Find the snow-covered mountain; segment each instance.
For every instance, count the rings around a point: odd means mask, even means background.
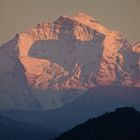
[[[119,32],[110,30],[101,25],[98,21],[83,13],[80,13],[74,17],[62,16],[52,23],[44,22],[25,32],[18,33],[12,40],[0,47],[0,109],[11,109],[34,110],[41,109],[45,110],[58,108],[64,106],[83,94],[88,90],[92,88],[107,86],[140,87],[140,44],[138,41],[135,45],[131,45],[127,40],[123,38]]]

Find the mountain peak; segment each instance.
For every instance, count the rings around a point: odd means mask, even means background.
[[[75,19],[80,20],[87,20],[85,21],[89,20],[93,22],[97,22],[97,20],[90,16],[85,13],[81,12],[79,12],[77,16],[74,17]]]
[[[89,27],[92,29],[93,29],[103,34],[107,34],[111,32],[111,31],[103,26],[94,18],[90,16],[85,13],[81,12],[79,12],[78,15],[73,17],[73,19],[80,23]]]
[[[74,25],[80,24],[84,26],[88,27],[93,30],[97,30],[96,31],[105,35],[108,35],[106,34],[111,33],[111,31],[105,27],[100,24],[97,20],[90,16],[85,13],[81,12],[80,11],[77,15],[72,17],[68,16],[61,16],[53,23],[58,23],[66,25],[68,25],[68,24],[73,26]]]
[[[65,22],[69,22],[73,21],[73,18],[72,18],[68,16],[64,15],[65,16],[61,16],[54,22],[58,23],[56,22],[62,22],[60,23]]]
[[[53,22],[43,22],[32,28],[28,29],[29,30],[21,33],[26,33],[28,32],[28,34],[32,35],[32,36],[35,40],[39,35],[39,39],[43,38],[44,39],[48,38],[51,39],[55,39],[57,35],[60,31],[60,29],[66,29],[75,27],[80,26],[84,28],[88,27],[87,28],[95,31],[104,35],[109,35],[107,34],[112,32],[111,31],[100,24],[97,20],[86,14],[82,12],[80,12],[75,16],[71,17],[66,15],[62,16],[61,16]],[[72,31],[71,28],[70,31]]]
[[[81,12],[80,12],[75,16],[71,17],[66,15],[62,16],[59,17],[58,20],[71,20],[84,21],[82,20],[86,21],[89,20],[87,21],[96,22],[97,22],[97,20],[90,16],[85,13]]]

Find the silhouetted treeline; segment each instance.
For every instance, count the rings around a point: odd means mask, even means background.
[[[53,139],[54,140],[140,140],[140,113],[133,108],[129,107],[125,107],[123,108],[119,108],[114,111],[115,112],[106,113],[103,115],[96,118],[89,119],[88,121],[82,124],[78,125],[74,128],[62,134],[57,138]]]

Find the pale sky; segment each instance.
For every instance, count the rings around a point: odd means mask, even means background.
[[[131,43],[133,43],[137,41],[140,41],[140,0],[0,0],[0,45],[8,41],[14,37],[16,33],[20,32],[25,31],[29,28],[30,28],[43,21],[52,21],[58,18],[59,16],[64,15],[74,16],[75,15],[79,12],[84,12],[98,20],[101,24],[110,29],[120,31],[123,36],[123,37],[128,39]]]

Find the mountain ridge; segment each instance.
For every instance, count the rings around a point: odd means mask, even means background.
[[[49,130],[46,128],[41,126],[35,125],[28,123],[16,121],[2,116],[0,116],[0,139],[9,140],[9,139],[14,140],[19,140],[17,139],[26,140],[39,140],[41,138],[43,140],[48,140],[53,137],[57,135],[57,133],[53,131]]]

